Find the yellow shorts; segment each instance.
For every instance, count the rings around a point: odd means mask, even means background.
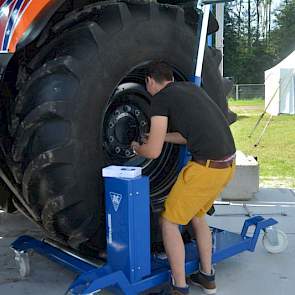
[[[173,223],[184,225],[188,224],[194,216],[201,217],[205,215],[210,208],[217,197],[231,179],[235,170],[235,164],[228,168],[220,169],[210,168],[199,164],[191,160],[181,171],[176,182],[172,188],[165,202],[165,207],[162,216],[169,221]]]

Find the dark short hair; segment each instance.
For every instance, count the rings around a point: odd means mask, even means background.
[[[173,70],[171,66],[167,63],[163,61],[153,61],[149,63],[146,70],[146,77],[150,77],[154,79],[156,82],[161,83],[165,82],[166,81],[172,81],[173,79]]]

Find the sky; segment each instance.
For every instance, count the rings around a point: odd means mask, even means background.
[[[277,9],[283,1],[284,0],[272,0],[273,5],[273,9]]]

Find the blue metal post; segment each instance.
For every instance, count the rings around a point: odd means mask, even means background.
[[[190,159],[191,161],[191,154],[187,148],[187,146],[185,145],[181,145],[179,155],[179,159],[178,172],[180,172],[183,167],[187,164]]]
[[[106,217],[107,221],[107,244],[108,264],[113,271],[122,271],[131,283],[137,281],[150,274],[151,270],[150,235],[150,206],[149,181],[148,177],[139,177],[134,179],[110,178],[105,178]]]
[[[203,15],[202,20],[200,37],[198,41],[197,61],[196,60],[195,74],[193,78],[193,82],[198,86],[202,85],[201,84],[201,80],[203,63],[204,56],[206,43],[207,41],[207,32],[209,20],[210,9],[210,5],[204,5],[203,8]]]

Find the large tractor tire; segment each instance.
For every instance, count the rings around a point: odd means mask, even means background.
[[[176,177],[179,148],[168,144],[159,159],[151,161],[134,156],[129,148],[129,143],[147,132],[149,127],[148,112],[150,98],[144,88],[144,66],[149,60],[162,59],[173,65],[177,79],[184,80],[191,76],[195,39],[194,28],[187,23],[183,9],[173,6],[148,3],[141,4],[101,2],[81,10],[74,12],[54,28],[56,36],[49,44],[44,45],[27,66],[32,73],[29,78],[22,82],[16,100],[13,123],[10,129],[14,138],[12,156],[15,166],[13,173],[17,181],[22,187],[23,198],[34,213],[34,217],[41,225],[50,237],[77,249],[91,238],[97,247],[103,246],[105,238],[103,200],[102,167],[112,164],[140,165],[145,167],[144,172],[151,176],[152,194],[152,203],[155,212]]]
[[[154,3],[134,1],[132,2],[101,2],[71,13],[65,20],[51,28],[51,40],[36,50],[35,57],[29,60],[25,66],[20,68],[18,85],[19,89],[15,102],[10,130],[13,140],[11,156],[14,178],[21,188],[23,201],[31,209],[23,211],[40,224],[48,236],[72,248],[80,250],[86,245],[102,250],[105,246],[105,229],[103,181],[101,175],[101,169],[109,164],[138,165],[144,167],[144,174],[150,175],[153,233],[153,240],[159,239],[156,220],[164,199],[175,180],[179,171],[180,151],[178,146],[166,145],[161,155],[157,160],[151,161],[134,155],[128,144],[133,140],[138,140],[149,128],[148,112],[150,103],[150,98],[144,87],[144,68],[148,61],[156,59],[164,60],[174,67],[176,80],[187,80],[192,76],[195,50],[195,25],[198,17],[192,8],[185,9],[175,6]],[[22,72],[23,68],[31,74],[27,76]],[[216,64],[213,71],[218,71]]]

